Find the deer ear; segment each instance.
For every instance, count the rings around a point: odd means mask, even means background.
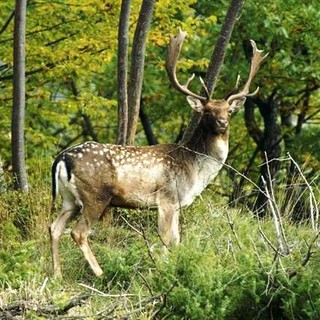
[[[190,106],[197,112],[202,112],[204,107],[203,106],[202,101],[194,97],[189,95],[188,97],[187,95],[187,100]]]
[[[244,104],[246,100],[246,97],[243,97],[233,100],[230,106],[230,111],[233,113],[239,110]]]

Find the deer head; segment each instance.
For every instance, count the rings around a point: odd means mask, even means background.
[[[263,50],[258,50],[256,44],[253,40],[250,40],[253,50],[249,75],[243,89],[238,93],[232,95],[225,100],[211,100],[209,91],[201,77],[200,80],[206,96],[202,96],[194,93],[188,89],[189,84],[194,78],[194,73],[183,86],[178,80],[176,74],[177,63],[181,50],[183,42],[187,34],[180,29],[178,34],[176,37],[172,37],[168,49],[168,53],[166,63],[166,70],[172,86],[179,91],[187,96],[187,100],[190,106],[197,112],[204,113],[204,122],[213,129],[214,132],[223,133],[228,127],[229,116],[240,109],[243,105],[247,97],[256,95],[259,89],[258,87],[254,92],[250,93],[250,86],[253,79],[257,73],[262,62],[267,56],[269,54],[262,55]]]

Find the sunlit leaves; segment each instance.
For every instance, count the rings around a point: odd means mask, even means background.
[[[114,141],[116,130],[116,116],[117,112],[115,104],[117,32],[120,2],[116,0],[106,2],[101,0],[68,0],[57,2],[33,1],[28,3],[27,22],[27,124],[27,142],[40,141],[39,137],[49,135],[54,136],[56,141],[61,141],[61,136],[66,143],[81,135],[81,115],[84,113],[88,115],[99,139]],[[160,78],[166,80],[163,65],[165,50],[170,35],[176,33],[177,27],[181,27],[192,35],[201,29],[204,19],[197,17],[196,10],[192,7],[196,2],[195,0],[175,1],[162,0],[157,2],[150,32],[146,59],[154,65],[151,73],[146,72],[146,82],[151,83],[148,73],[153,77],[155,85],[145,89],[147,97],[154,105],[160,102],[151,96],[166,92],[162,86]],[[12,23],[0,36],[0,60],[12,66]],[[136,0],[132,2],[130,22],[130,45],[142,1]],[[14,0],[1,4],[0,22],[2,26],[10,15],[14,6]],[[5,81],[1,97],[5,102],[0,108],[7,104],[9,109],[12,94],[10,81]],[[181,65],[182,72],[191,70],[198,63],[191,60],[185,60]],[[8,114],[5,118],[7,125],[0,128],[4,133],[10,125],[10,118]],[[197,67],[204,68],[207,60],[201,56]],[[164,102],[166,95],[162,94]],[[48,155],[52,153],[48,148]],[[39,135],[35,134],[39,129]],[[9,147],[6,142],[5,148]]]

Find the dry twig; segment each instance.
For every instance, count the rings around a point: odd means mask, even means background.
[[[310,193],[309,197],[310,199],[310,217],[313,230],[318,231],[318,230],[319,210],[315,196],[313,190],[311,186],[303,174],[301,169],[297,163],[288,152],[288,156],[297,169],[299,173],[306,185]]]

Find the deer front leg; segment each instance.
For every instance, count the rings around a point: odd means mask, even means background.
[[[175,205],[167,204],[163,204],[158,206],[158,231],[162,241],[167,248],[170,245],[175,245],[179,244],[180,240],[179,225],[179,208]]]

